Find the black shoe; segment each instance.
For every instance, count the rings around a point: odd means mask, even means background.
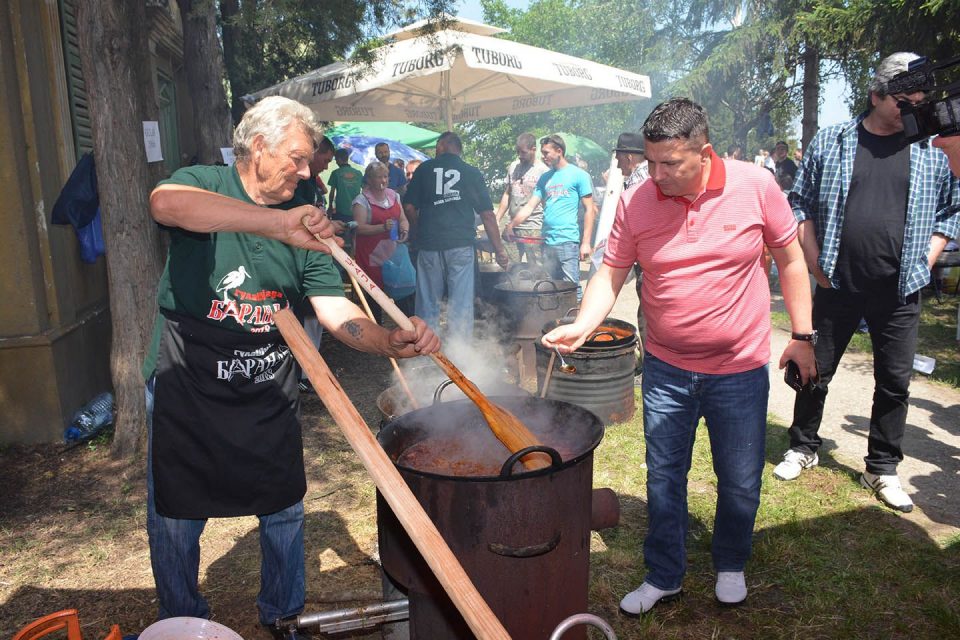
[[[286,630],[280,630],[274,625],[263,625],[271,634],[276,640],[311,640],[312,636],[308,633],[300,629]]]

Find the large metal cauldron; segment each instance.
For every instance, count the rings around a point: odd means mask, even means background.
[[[576,370],[572,373],[562,372],[559,359],[554,358],[553,371],[545,397],[570,402],[594,412],[606,425],[630,419],[635,414],[635,401],[634,382],[636,365],[637,333],[634,325],[608,317],[588,338],[586,342],[573,353],[564,356],[564,360]],[[553,351],[543,346],[539,340],[535,343],[538,389],[542,389]],[[560,325],[572,322],[574,318],[566,317],[545,324],[542,329],[545,334]]]
[[[413,411],[387,424],[377,438],[481,593],[514,640],[544,640],[567,616],[587,611],[589,567],[593,451],[602,439],[603,426],[592,413],[568,403],[532,398],[495,397],[491,399],[518,416],[543,443],[554,450],[552,467],[528,473],[495,437],[472,402],[458,401]],[[423,640],[466,640],[474,637],[385,502],[378,493],[379,548],[384,571],[409,591],[411,638]],[[564,638],[586,639],[585,629],[573,629]]]
[[[495,286],[497,294],[495,299],[505,318],[505,333],[521,345],[523,359],[526,370],[532,374],[535,366],[534,342],[540,338],[543,325],[547,322],[563,317],[573,308],[577,307],[577,284],[567,281],[544,279],[537,274],[522,270],[508,275],[506,279]]]

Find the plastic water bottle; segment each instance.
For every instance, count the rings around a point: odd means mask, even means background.
[[[114,399],[112,393],[105,392],[96,396],[76,413],[64,433],[64,440],[69,443],[87,440],[93,438],[106,426],[112,423]]]

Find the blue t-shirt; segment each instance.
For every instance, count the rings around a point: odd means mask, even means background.
[[[404,171],[390,162],[388,164],[389,169],[388,186],[390,189],[397,190],[406,185],[407,181],[406,176]]]
[[[592,182],[588,173],[573,164],[568,164],[563,169],[552,169],[543,174],[537,184],[534,195],[541,199],[543,208],[543,225],[542,234],[545,245],[556,245],[568,242],[580,243],[580,233],[578,219],[580,200],[586,196],[592,196]]]

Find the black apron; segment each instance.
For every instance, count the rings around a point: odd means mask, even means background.
[[[271,514],[301,501],[306,489],[301,432],[298,420],[298,366],[277,332],[260,334],[230,331],[165,311],[157,364],[153,424],[152,459],[157,513],[166,517],[185,519]]]

